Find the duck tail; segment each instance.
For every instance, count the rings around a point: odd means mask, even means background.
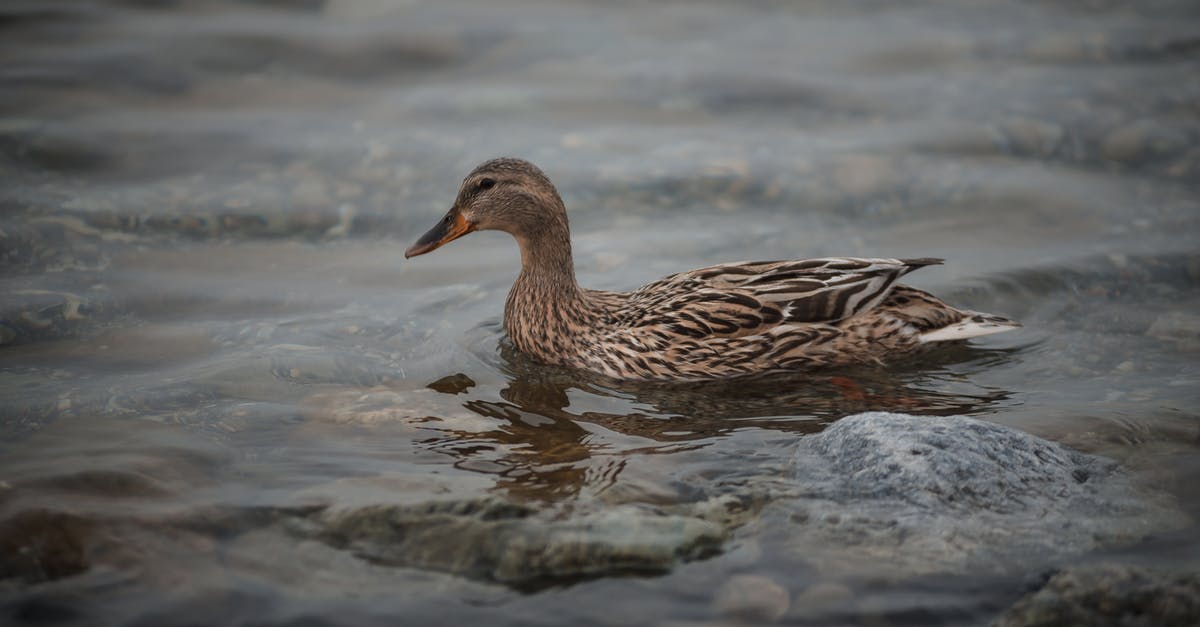
[[[910,258],[906,259],[901,259],[897,260],[907,266],[900,275],[907,274],[923,267],[934,265],[940,265],[944,263],[944,259],[938,258]]]
[[[963,311],[964,317],[958,321],[949,325],[921,333],[918,337],[921,343],[961,340],[995,334],[1013,330],[1022,326],[1019,322],[997,315],[971,311]]]

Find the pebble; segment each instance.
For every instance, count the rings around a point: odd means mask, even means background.
[[[1074,625],[1148,625],[1177,626],[1194,625],[1200,612],[1200,573],[1178,573],[1116,563],[1102,563],[1068,567],[1056,572],[1041,589],[1023,598],[991,624],[995,627]]]
[[[1023,118],[1005,122],[1000,129],[1011,150],[1020,154],[1027,154],[1039,156],[1051,156],[1063,141],[1066,134],[1062,126],[1055,123]]]
[[[749,622],[775,622],[785,614],[790,606],[790,596],[786,589],[765,576],[743,574],[731,577],[718,591],[713,601],[713,610],[723,616]]]
[[[1111,130],[1102,141],[1101,150],[1104,158],[1113,161],[1128,163],[1156,154],[1171,152],[1180,145],[1180,139],[1170,130],[1151,120],[1142,119]]]
[[[456,374],[445,376],[427,385],[428,388],[445,394],[458,394],[467,392],[477,384],[470,377],[462,373],[456,373]]]
[[[1147,336],[1166,342],[1173,342],[1181,349],[1200,349],[1200,315],[1179,311],[1164,313],[1154,321],[1146,332]]]

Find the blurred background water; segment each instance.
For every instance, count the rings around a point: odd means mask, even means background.
[[[742,473],[782,474],[797,438],[868,409],[977,416],[1113,459],[1171,493],[1194,516],[1200,481],[1200,5],[1185,1],[666,2],[337,0],[177,1],[8,0],[0,8],[0,540],[6,552],[0,603],[9,621],[96,624],[347,624],[479,620],[510,624],[692,621],[723,617],[719,591],[740,574],[787,600],[783,622],[967,623],[985,621],[1017,598],[1030,572],[875,579],[868,571],[833,576],[748,527],[656,576],[561,578],[517,586],[458,561],[384,556],[303,531],[306,508],[499,498],[529,516],[563,519],[616,504],[669,508],[704,502]],[[846,255],[947,258],[908,278],[955,304],[1016,317],[1027,327],[888,370],[791,375],[734,384],[618,387],[527,362],[505,345],[499,323],[505,296],[520,264],[515,244],[503,233],[480,233],[408,262],[402,250],[443,213],[472,165],[505,154],[537,162],[558,185],[570,212],[581,284],[625,290],[672,272],[724,261]],[[1200,551],[1194,527],[1162,547],[1131,548],[1128,560],[1193,559]]]

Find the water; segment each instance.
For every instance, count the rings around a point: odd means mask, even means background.
[[[742,475],[784,477],[795,441],[846,415],[869,409],[977,416],[1111,458],[1173,494],[1195,516],[1200,474],[1200,94],[1200,13],[1191,2],[755,3],[273,1],[269,2],[7,2],[0,10],[0,203],[0,339],[0,501],[8,559],[0,589],[5,615],[16,622],[342,624],[483,620],[499,624],[700,622],[724,615],[718,592],[739,574],[765,578],[790,599],[783,623],[966,623],[986,621],[1012,603],[1044,564],[1008,572],[879,578],[866,571],[835,576],[795,554],[775,550],[779,530],[747,519],[724,541],[671,568],[508,584],[457,563],[352,550],[304,529],[312,508],[495,498],[558,520],[625,505],[680,509],[713,498]],[[617,386],[530,363],[505,345],[499,319],[519,258],[508,235],[482,232],[409,262],[402,251],[448,208],[462,176],[481,160],[506,153],[535,161],[555,180],[570,210],[580,282],[592,288],[626,289],[679,270],[725,261],[832,255],[946,257],[948,263],[908,277],[957,305],[1013,316],[1027,327],[889,369],[778,376],[731,384]],[[1120,550],[1121,560],[1193,564],[1200,548],[1196,529]]]

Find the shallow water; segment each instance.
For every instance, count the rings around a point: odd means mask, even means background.
[[[1001,573],[880,575],[832,568],[779,549],[781,528],[749,523],[669,569],[514,582],[447,563],[336,546],[296,531],[309,508],[496,497],[557,520],[628,504],[677,510],[721,496],[743,477],[785,477],[796,439],[860,410],[981,417],[1116,460],[1200,515],[1200,125],[1200,12],[1192,2],[937,2],[691,3],[282,1],[266,2],[9,2],[0,7],[0,340],[0,547],[35,546],[0,567],[0,604],[7,621],[83,623],[275,623],[346,624],[480,620],[503,624],[659,623],[727,618],[718,593],[740,574],[790,600],[782,613],[750,616],[793,623],[963,624],[986,621],[1012,603],[1048,565],[1029,563]],[[534,160],[555,180],[571,212],[578,275],[585,286],[623,290],[675,271],[722,261],[844,255],[947,258],[908,278],[955,304],[1020,318],[1025,329],[946,349],[890,369],[783,375],[731,383],[619,386],[528,362],[505,345],[499,317],[519,259],[507,235],[483,232],[408,262],[402,251],[448,208],[462,176],[478,161],[504,153]],[[1115,551],[1120,560],[1197,568],[1200,535],[1194,527]]]

